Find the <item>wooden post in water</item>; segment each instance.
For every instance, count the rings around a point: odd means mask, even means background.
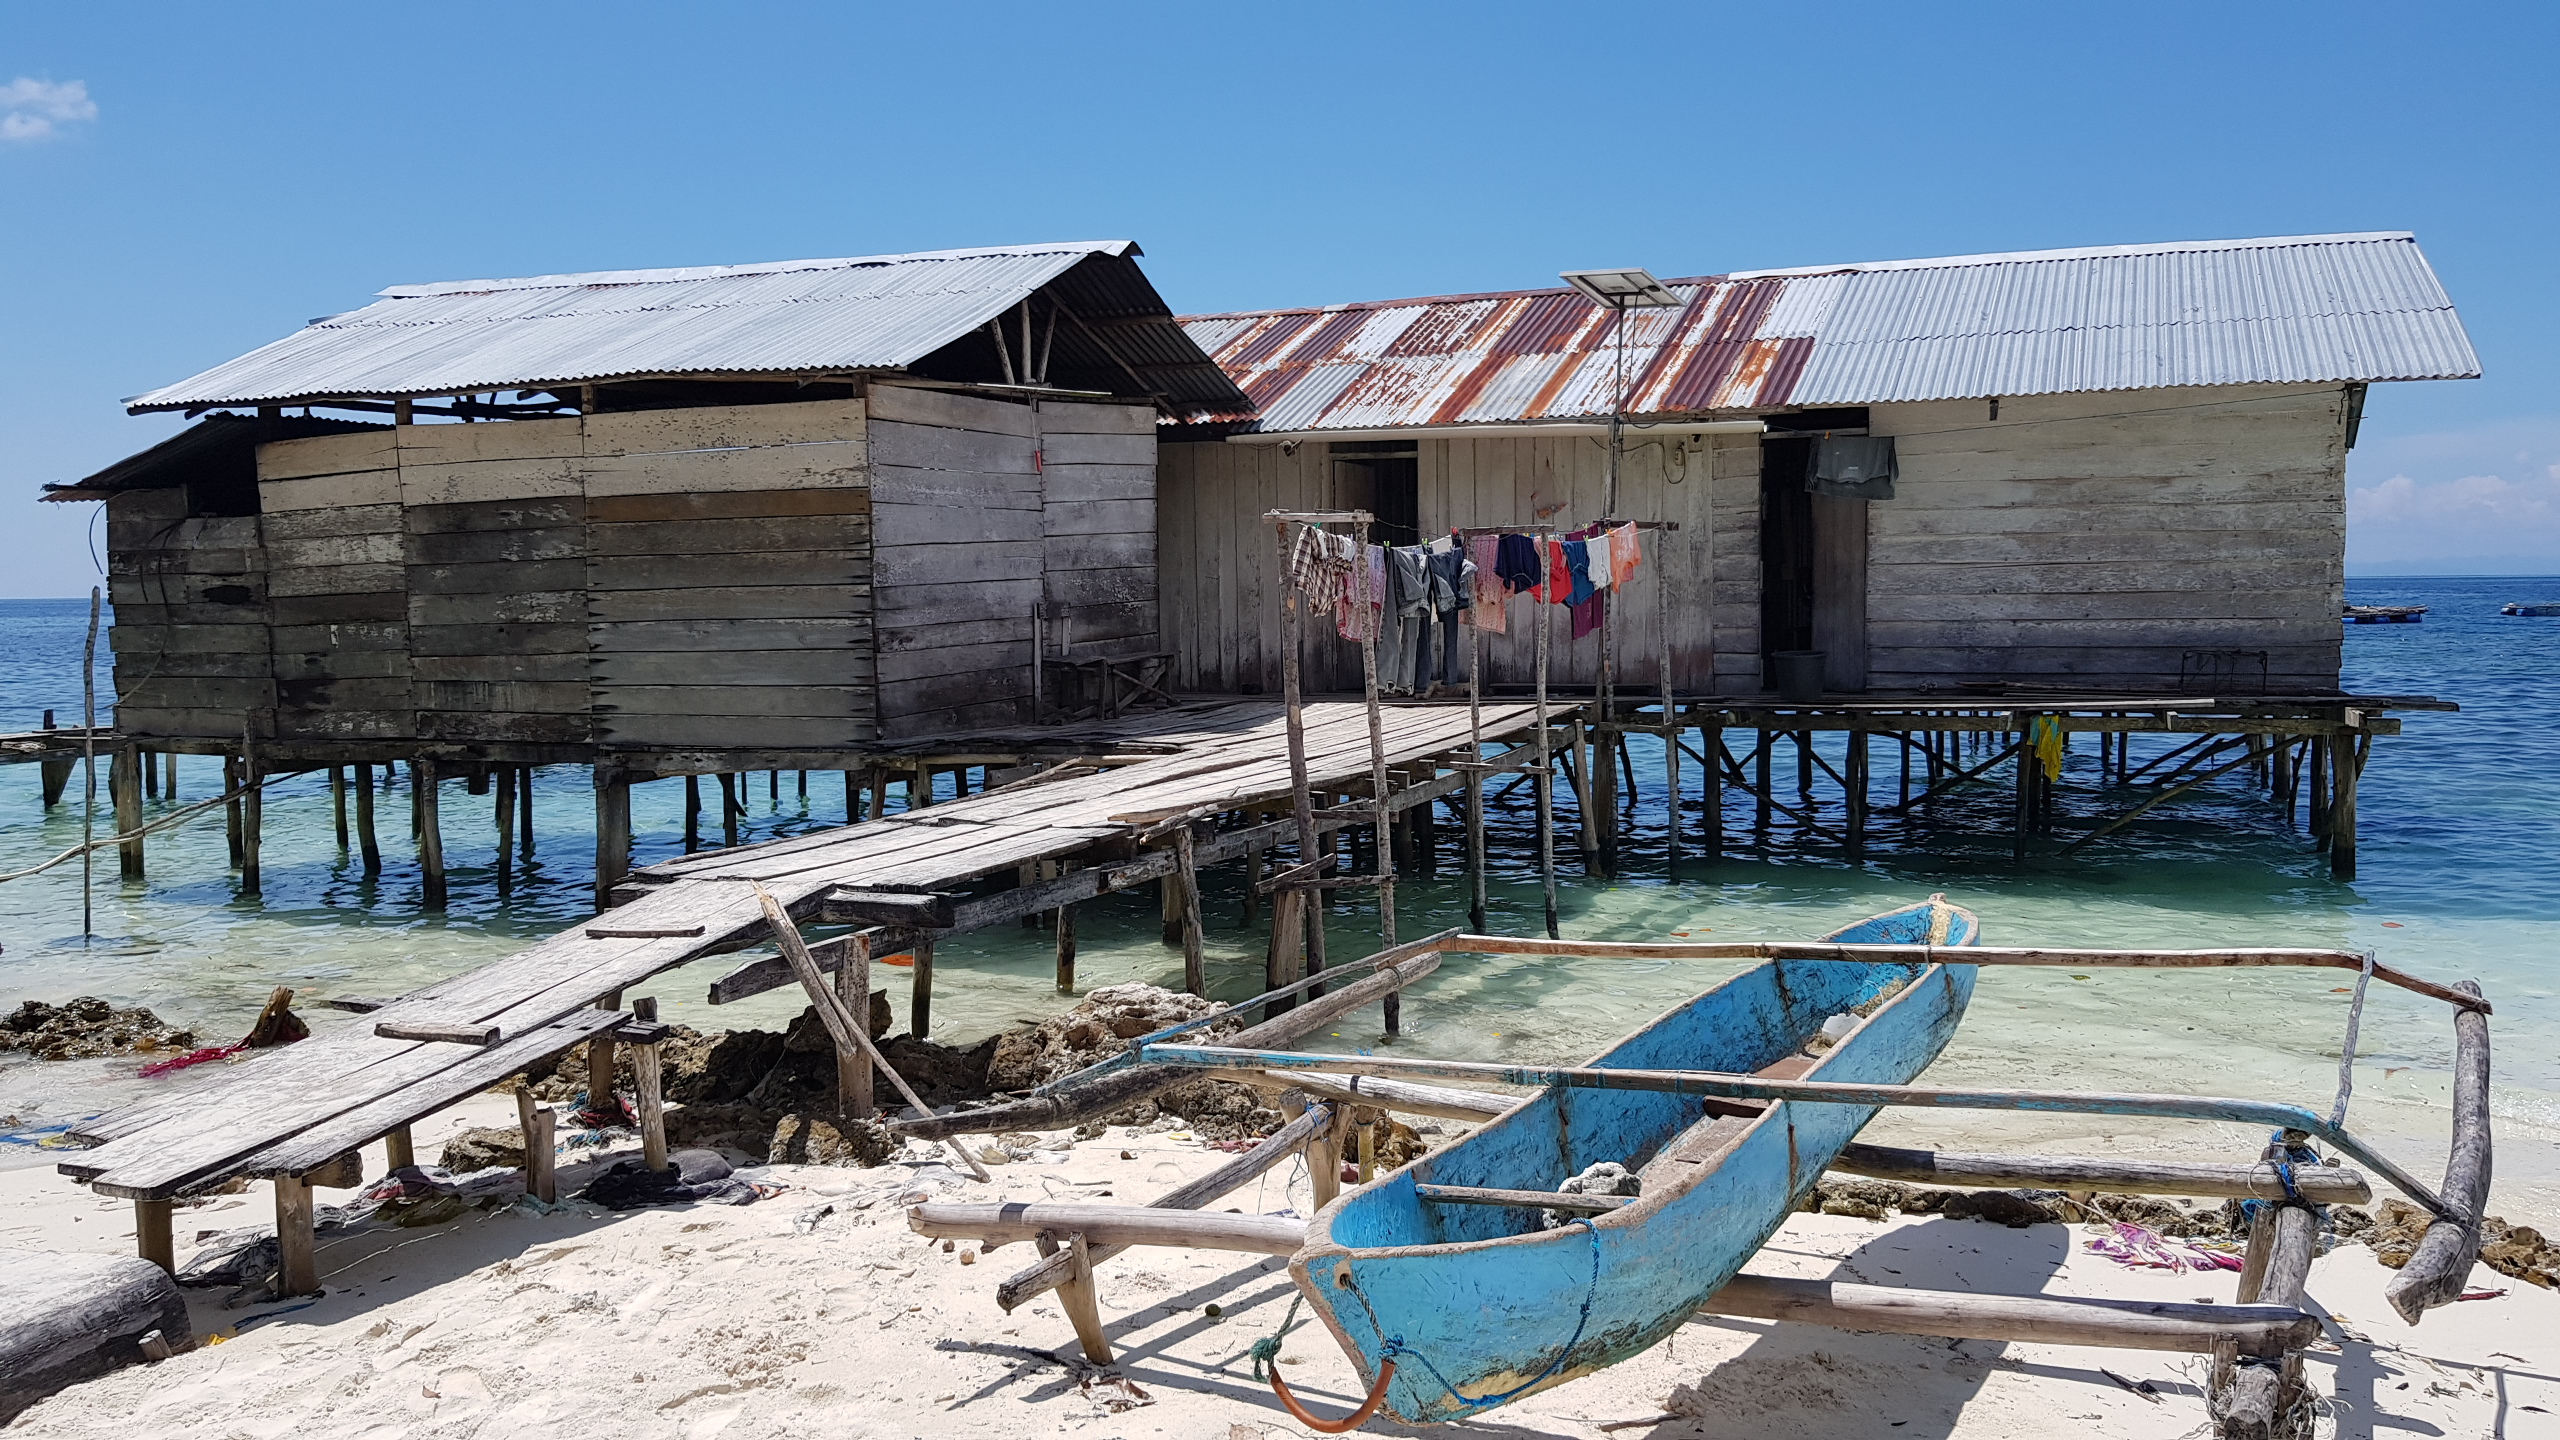
[[[866,932],[853,933],[835,976],[835,994],[855,1024],[870,1032],[871,942]],[[869,1119],[875,1115],[873,1066],[866,1051],[838,1046],[837,1051],[837,1098],[840,1115],[854,1119]]]
[[[375,818],[374,773],[372,763],[368,761],[354,765],[355,823],[362,873],[368,876],[378,875],[382,868]]]
[[[1272,897],[1272,926],[1266,958],[1266,991],[1278,989],[1303,977],[1307,933],[1306,902],[1309,891],[1292,887],[1275,890]],[[1294,1000],[1282,999],[1265,1004],[1263,1018],[1268,1019],[1295,1004]]]
[[[700,776],[688,773],[684,778],[683,826],[683,851],[688,854],[694,853],[699,847],[701,809]]]
[[[2358,734],[2342,729],[2326,741],[2331,753],[2332,790],[2329,851],[2332,877],[2346,881],[2356,878],[2357,824],[2357,797],[2362,765]]]
[[[916,942],[912,949],[912,983],[910,1013],[910,1034],[917,1040],[924,1040],[929,1036],[933,973],[934,947],[930,939]]]
[[[117,833],[132,837],[119,844],[120,876],[125,881],[142,880],[145,874],[144,841],[137,833],[143,824],[142,770],[149,760],[137,747],[128,744],[115,750],[110,767],[110,792]]]
[[[422,758],[411,763],[412,782],[418,817],[418,849],[424,879],[423,894],[425,908],[440,909],[447,904],[447,887],[440,828],[437,762]]]
[[[1159,879],[1159,901],[1160,943],[1170,947],[1180,947],[1184,942],[1183,906],[1177,878],[1171,874]]]
[[[595,906],[599,913],[611,908],[613,888],[628,874],[630,850],[630,777],[617,769],[599,765],[594,772],[596,822],[595,843],[596,853]]]
[[[348,852],[350,837],[345,766],[333,764],[327,768],[332,805],[335,838],[339,853],[343,856]]]
[[[500,895],[511,894],[513,874],[513,840],[515,824],[514,808],[518,772],[516,766],[495,766],[493,790],[496,884]]]
[[[1704,856],[1711,860],[1721,859],[1724,847],[1722,812],[1725,779],[1724,766],[1723,711],[1712,711],[1699,728],[1703,772],[1702,821],[1701,845]]]
[[[2308,758],[2308,830],[2320,849],[2326,850],[2330,824],[2330,782],[2329,751],[2322,737],[2314,736],[2306,740],[2305,747]]]
[[[2032,825],[2033,787],[2036,762],[2033,745],[2028,742],[2033,733],[2034,716],[2021,713],[2014,718],[2021,740],[2017,748],[2013,811],[2013,860],[2021,862],[2026,858],[2028,833]]]
[[[844,793],[845,823],[849,825],[857,823],[862,819],[860,772],[849,769],[841,772]]]
[[[1075,991],[1076,946],[1075,907],[1074,903],[1061,903],[1053,913],[1055,953],[1055,986],[1058,993],[1072,995]],[[1062,873],[1069,867],[1062,861],[1059,867]]]
[[[519,857],[529,863],[535,855],[534,801],[536,766],[526,765],[517,768],[517,802],[519,818]]]
[[[1765,843],[1771,824],[1773,809],[1773,757],[1776,740],[1775,732],[1764,728],[1757,731],[1757,748],[1755,752],[1755,838]]]
[[[722,771],[717,777],[721,796],[724,844],[725,848],[736,848],[740,842],[739,821],[744,809],[739,775]]]
[[[226,834],[230,865],[235,869],[242,864],[242,798],[235,793],[240,787],[241,766],[237,756],[226,754],[222,756],[222,792],[229,797],[225,803]]]
[[[241,887],[244,894],[261,893],[261,854],[263,834],[263,773],[244,730],[241,770]]]
[[[1845,819],[1845,832],[1849,853],[1854,856],[1863,853],[1868,810],[1870,750],[1869,734],[1864,730],[1852,730],[1846,736],[1845,768],[1847,809]]]
[[[1554,775],[1557,758],[1552,748],[1548,693],[1553,608],[1548,597],[1532,596],[1537,618],[1534,652],[1535,677],[1536,767],[1534,790],[1536,802],[1545,929],[1549,938],[1559,938],[1559,911],[1554,839]],[[1536,531],[1543,566],[1546,529]],[[1552,596],[1552,581],[1550,577],[1547,596]]]
[[[1488,929],[1488,879],[1486,871],[1484,771],[1485,755],[1481,723],[1482,665],[1482,630],[1472,624],[1468,628],[1468,696],[1470,737],[1466,755],[1471,768],[1466,772],[1465,817],[1471,928],[1480,934]]]
[[[1205,995],[1205,936],[1195,857],[1195,840],[1189,824],[1184,824],[1173,833],[1178,867],[1173,878],[1179,883],[1181,942],[1184,954],[1184,989],[1192,995]]]

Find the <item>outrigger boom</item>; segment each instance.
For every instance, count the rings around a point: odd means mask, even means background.
[[[1979,1089],[1793,1081],[1724,1072],[1533,1066],[1159,1044],[1144,1047],[1140,1062],[1204,1069],[1285,1070],[1391,1078],[1431,1078],[1541,1087],[1656,1092],[1723,1099],[1962,1109],[1994,1109],[2239,1122],[2307,1132],[2364,1162],[2434,1214],[2462,1220],[2433,1191],[2347,1131],[2301,1106],[2226,1097]]]

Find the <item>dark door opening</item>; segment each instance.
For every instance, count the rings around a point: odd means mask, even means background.
[[[1814,516],[1805,478],[1811,457],[1812,440],[1766,438],[1762,444],[1763,462],[1760,487],[1761,623],[1762,654],[1814,648]]]
[[[1376,519],[1371,531],[1371,543],[1398,546],[1420,544],[1418,452],[1410,441],[1336,442],[1329,449],[1335,472],[1335,502],[1340,508],[1368,510]]]

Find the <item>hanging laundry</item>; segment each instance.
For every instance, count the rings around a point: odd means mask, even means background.
[[[1425,620],[1424,643],[1419,656],[1415,689],[1464,684],[1465,679],[1459,657],[1459,619],[1473,599],[1477,570],[1467,551],[1452,538],[1442,537],[1427,547],[1430,576],[1431,616]],[[1438,665],[1434,667],[1429,649],[1429,627],[1436,620],[1442,642]]]
[[[1506,609],[1510,591],[1506,580],[1499,572],[1503,543],[1512,538],[1487,534],[1473,537],[1467,543],[1474,576],[1466,623],[1488,633],[1505,633],[1507,624]]]
[[[1892,500],[1899,467],[1893,437],[1824,437],[1816,442],[1809,457],[1806,489],[1811,493],[1842,498],[1877,500]]]
[[[1496,563],[1491,567],[1511,593],[1539,593],[1544,572],[1537,542],[1527,535],[1506,534],[1499,537]]]
[[[1574,588],[1562,540],[1551,535],[1538,542],[1543,561],[1544,581],[1538,592],[1539,598],[1547,602],[1562,605],[1571,603],[1570,591]]]
[[[1606,602],[1591,574],[1591,538],[1600,533],[1600,526],[1591,526],[1572,536],[1564,545],[1568,570],[1576,584],[1567,600],[1573,607],[1572,636],[1577,639],[1584,638],[1600,628],[1604,621]],[[1605,558],[1601,564],[1605,574]]]
[[[1588,602],[1596,592],[1589,571],[1589,547],[1586,539],[1574,538],[1559,543],[1562,557],[1561,572],[1570,587],[1557,603],[1578,606]]]
[[[1587,565],[1592,586],[1596,590],[1604,591],[1615,587],[1615,573],[1610,532],[1595,526],[1586,544]]]
[[[1288,560],[1291,579],[1304,595],[1309,610],[1334,607],[1350,578],[1350,567],[1357,550],[1350,537],[1332,534],[1316,526],[1298,525]]]
[[[1379,618],[1387,595],[1385,549],[1372,545],[1366,547],[1367,573],[1364,590],[1351,573],[1353,563],[1347,560],[1344,565],[1345,577],[1336,608],[1338,633],[1342,639],[1355,641],[1380,636]],[[1352,544],[1346,536],[1344,544]]]
[[[1626,523],[1609,532],[1614,586],[1622,587],[1642,561],[1639,544],[1639,527],[1633,523]]]
[[[1412,693],[1417,687],[1417,677],[1426,672],[1431,633],[1431,567],[1428,553],[1421,545],[1390,548],[1386,553],[1387,605],[1382,618],[1378,655],[1381,687],[1396,693]]]

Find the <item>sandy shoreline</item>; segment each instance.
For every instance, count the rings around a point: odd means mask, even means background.
[[[1251,1375],[1246,1348],[1278,1328],[1293,1292],[1276,1259],[1142,1250],[1101,1266],[1101,1307],[1120,1359],[1108,1373],[1087,1368],[1053,1299],[1001,1313],[992,1288],[1034,1256],[1019,1244],[968,1262],[907,1230],[902,1202],[929,1191],[960,1199],[1095,1199],[1134,1205],[1227,1159],[1182,1130],[1115,1130],[996,1170],[994,1192],[933,1167],[774,1167],[760,1175],[792,1188],[751,1206],[477,1211],[442,1226],[324,1238],[322,1298],[222,1309],[223,1291],[189,1291],[201,1350],[76,1386],[28,1411],[10,1433],[87,1437],[498,1436],[537,1426],[545,1436],[712,1435],[1249,1437],[1303,1434]],[[2204,1425],[2200,1356],[1853,1334],[1791,1324],[1700,1320],[1639,1358],[1434,1434],[1519,1437],[2190,1435]],[[2402,1325],[2380,1297],[2388,1275],[2364,1247],[2346,1244],[2316,1264],[2310,1293],[2336,1324],[2307,1367],[2318,1391],[2337,1396],[2337,1435],[2560,1435],[2560,1296],[2476,1267],[2475,1286],[2508,1293],[2435,1311],[2418,1331]],[[1800,1213],[1753,1261],[1752,1272],[1994,1292],[2228,1301],[2228,1274],[2129,1270],[2082,1250],[2078,1226],[2004,1227],[1916,1216],[1881,1222]],[[39,1169],[0,1173],[0,1245],[131,1253],[130,1211]],[[1302,1323],[1282,1349],[1293,1386],[1324,1415],[1357,1403],[1351,1368],[1319,1326]],[[272,1204],[263,1185],[179,1212],[181,1257],[197,1233],[266,1223]],[[1304,1175],[1294,1164],[1231,1199],[1248,1212],[1308,1206]],[[504,1097],[482,1096],[430,1122],[418,1139],[428,1155],[453,1130],[512,1118]],[[2154,1388],[2157,1399],[2125,1390],[2104,1371]],[[565,1193],[595,1162],[563,1170]]]

